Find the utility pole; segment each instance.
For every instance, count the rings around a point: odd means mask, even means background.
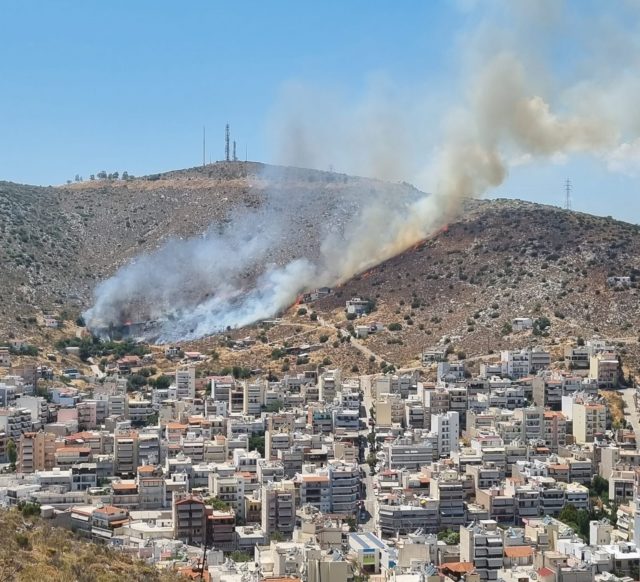
[[[565,183],[565,209],[570,211],[571,209],[571,197],[572,185],[570,179],[567,179]]]
[[[200,581],[204,581],[204,570],[206,562],[207,546],[207,542],[206,537],[203,546],[203,551],[202,562],[200,567],[199,578]]]
[[[202,154],[202,162],[203,168],[206,164],[206,128],[203,124],[203,133]]]
[[[227,162],[230,161],[230,128],[228,123],[227,122],[225,129],[225,159]]]

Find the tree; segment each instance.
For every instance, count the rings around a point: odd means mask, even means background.
[[[372,475],[374,473],[375,467],[377,463],[377,458],[375,454],[371,452],[367,455],[366,462],[370,467]]]
[[[286,356],[286,350],[283,348],[274,348],[271,353],[271,358],[272,360],[276,360],[282,358],[285,354]]]
[[[566,524],[570,524],[573,525],[577,524],[578,515],[578,511],[576,507],[572,504],[566,504],[562,509],[559,515],[558,519]]]
[[[233,366],[232,369],[232,374],[234,378],[239,379],[245,379],[250,377],[251,375],[251,371],[249,368],[245,368],[240,366]]]
[[[533,335],[537,336],[542,335],[547,331],[551,324],[550,320],[546,317],[540,317],[535,320],[533,324]]]
[[[249,451],[256,450],[260,453],[263,458],[265,454],[265,438],[264,434],[252,434],[249,438]]]
[[[15,468],[16,463],[17,459],[17,450],[16,445],[13,439],[9,439],[6,446],[6,451],[7,457],[12,468]]]
[[[225,511],[229,510],[229,506],[226,502],[222,500],[217,497],[210,497],[205,502],[206,505],[210,505],[214,510],[219,511]]]
[[[455,545],[459,544],[460,536],[459,532],[450,529],[446,529],[438,532],[437,537],[439,541],[444,541],[448,545]]]
[[[125,169],[122,174],[122,180],[126,180],[125,181],[129,179],[129,175],[127,171]]]
[[[265,412],[276,413],[280,411],[283,407],[284,405],[282,401],[280,400],[275,400],[265,406]]]
[[[97,175],[98,179],[102,180],[106,180],[107,179],[107,175],[106,171],[102,170]]]
[[[607,480],[602,477],[598,475],[595,475],[590,486],[592,496],[603,497],[605,494],[608,497],[609,484]]]
[[[147,384],[147,379],[144,375],[140,374],[132,374],[129,378],[127,382],[127,390],[138,390],[143,386]]]
[[[150,382],[156,388],[161,390],[166,389],[171,385],[172,381],[171,377],[163,375]]]

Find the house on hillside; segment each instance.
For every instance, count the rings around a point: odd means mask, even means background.
[[[59,322],[58,318],[54,315],[53,314],[45,313],[43,316],[44,325],[46,328],[57,329],[59,326]]]
[[[118,372],[122,374],[127,374],[131,373],[133,369],[140,366],[140,357],[133,355],[127,355],[117,360]]]
[[[11,367],[11,358],[10,351],[8,347],[0,347],[0,367]]]
[[[325,297],[331,294],[331,289],[328,287],[321,287],[308,292],[303,294],[301,300],[304,303],[308,303],[316,301]]]
[[[441,362],[446,361],[446,353],[444,349],[436,348],[424,349],[421,357],[422,365],[427,366],[433,363]]]
[[[533,329],[533,319],[526,317],[519,317],[512,320],[512,328],[514,332],[523,331]]]
[[[348,314],[354,314],[358,316],[363,315],[369,312],[370,307],[370,303],[368,300],[357,297],[354,297],[346,302],[346,310]]]

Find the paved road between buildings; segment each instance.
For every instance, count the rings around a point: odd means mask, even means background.
[[[626,406],[624,410],[625,418],[631,425],[636,435],[636,439],[640,439],[640,415],[636,406],[636,395],[637,393],[636,388],[626,388],[620,391]]]

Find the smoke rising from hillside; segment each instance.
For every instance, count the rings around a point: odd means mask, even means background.
[[[337,100],[322,104],[318,98],[300,98],[315,92],[295,88],[295,108],[286,99],[273,124],[280,143],[280,162],[327,168],[328,154],[336,154],[348,170],[389,179],[422,175],[431,194],[399,200],[363,196],[359,207],[340,229],[324,231],[318,252],[284,264],[273,260],[274,251],[288,229],[277,192],[271,192],[262,208],[234,217],[225,229],[215,229],[198,239],[170,242],[157,252],[137,259],[97,287],[95,304],[85,315],[90,327],[123,323],[143,312],[145,318],[160,320],[160,341],[192,339],[271,316],[290,305],[301,291],[320,286],[333,286],[409,248],[455,217],[466,198],[480,196],[505,181],[511,159],[543,159],[585,152],[609,160],[630,148],[639,134],[629,135],[626,115],[611,104],[637,102],[636,83],[616,84],[596,76],[564,85],[555,80],[551,69],[531,60],[527,40],[499,43],[484,23],[473,44],[473,56],[462,66],[468,70],[459,102],[437,116],[430,101],[399,99],[386,89],[351,107]],[[436,142],[429,144],[422,133],[437,119],[443,120]],[[619,95],[626,86],[631,94]],[[529,20],[521,24],[535,28]],[[607,89],[615,85],[615,95]]]

